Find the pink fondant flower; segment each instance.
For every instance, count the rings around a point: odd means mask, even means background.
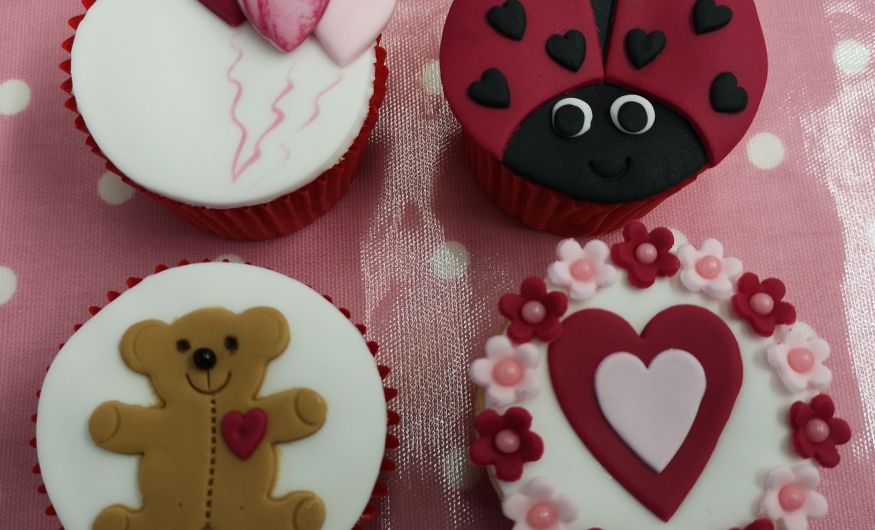
[[[739,278],[737,285],[737,293],[732,299],[732,308],[739,317],[746,319],[755,333],[765,337],[771,336],[778,324],[793,324],[796,320],[796,311],[792,305],[783,301],[786,291],[784,284],[779,279],[770,278],[760,282],[758,276],[752,273],[746,273]]]
[[[479,415],[474,426],[479,436],[470,449],[471,462],[479,466],[494,466],[497,479],[503,481],[517,481],[522,477],[524,463],[538,461],[542,457],[544,448],[542,439],[531,430],[532,417],[527,410],[519,407],[512,407],[503,415],[499,415],[496,411],[488,409]]]
[[[502,296],[499,302],[499,308],[502,315],[511,322],[506,333],[516,344],[525,343],[537,338],[545,342],[550,342],[558,339],[562,331],[561,319],[568,307],[568,299],[563,293],[556,291],[548,293],[545,281],[541,278],[531,277],[523,281],[520,294],[512,293]]]
[[[804,459],[814,457],[823,467],[832,468],[838,465],[840,461],[840,456],[836,446],[849,442],[851,438],[851,429],[845,420],[835,417],[835,407],[831,398],[825,394],[820,394],[812,399],[809,405],[801,401],[793,404],[790,410],[790,423],[794,430],[792,438],[793,446],[797,454]]]
[[[773,522],[767,519],[758,519],[745,527],[744,530],[776,530]],[[742,529],[736,528],[731,529],[734,530],[740,530]]]
[[[540,353],[533,344],[514,345],[506,336],[497,336],[489,339],[486,344],[486,357],[474,361],[470,368],[470,375],[473,381],[486,390],[486,405],[491,408],[507,406],[535,396],[541,390],[541,383],[535,371],[540,361]]]
[[[806,463],[794,468],[788,467],[781,467],[771,472],[767,484],[767,489],[761,504],[761,514],[774,521],[781,521],[784,530],[807,530],[809,527],[808,518],[822,518],[827,515],[828,507],[826,499],[816,490],[820,481],[820,476],[816,467]]]
[[[545,477],[536,477],[528,482],[519,492],[509,495],[503,503],[503,511],[506,517],[514,521],[513,530],[567,530],[567,523],[572,523],[577,519],[579,508],[574,502],[564,496],[556,494],[553,485]]]
[[[606,262],[610,252],[607,245],[599,240],[592,240],[582,247],[575,239],[566,239],[559,243],[556,252],[558,260],[548,267],[548,279],[555,285],[568,288],[570,299],[577,301],[585,301],[593,297],[599,288],[607,287],[615,283],[617,276],[616,268]]]
[[[611,247],[611,258],[615,264],[627,270],[630,284],[641,289],[649,287],[655,282],[657,276],[666,277],[671,277],[678,273],[680,266],[679,258],[671,252],[674,242],[674,236],[670,230],[662,227],[656,228],[649,233],[644,225],[637,221],[631,221],[623,229],[624,242],[618,243]]]
[[[830,355],[830,345],[824,340],[814,336],[805,325],[798,323],[792,326],[781,326],[777,328],[776,343],[767,348],[767,358],[770,365],[775,368],[780,378],[789,391],[796,393],[801,392],[808,388],[824,390],[832,383],[832,371],[823,364]]]
[[[699,250],[689,244],[682,245],[678,250],[678,257],[681,264],[680,281],[688,289],[695,292],[702,292],[713,298],[726,299],[732,297],[734,282],[742,272],[742,263],[738,258],[724,257],[724,247],[717,239],[706,239]]]

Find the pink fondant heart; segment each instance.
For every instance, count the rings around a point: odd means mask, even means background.
[[[254,453],[264,438],[268,424],[267,414],[261,409],[253,409],[245,414],[235,411],[229,412],[222,418],[221,425],[222,434],[226,444],[240,459],[247,460]]]
[[[240,6],[255,29],[279,49],[286,52],[290,52],[297,48],[314,30],[325,12],[329,0],[238,0]]]
[[[229,25],[236,27],[246,21],[246,17],[236,0],[200,0],[200,2]]]
[[[315,35],[326,52],[339,66],[346,66],[364,53],[375,41],[386,26],[395,8],[396,0],[332,0],[316,30]]]

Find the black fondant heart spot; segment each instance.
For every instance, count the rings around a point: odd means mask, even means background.
[[[730,23],[733,17],[733,12],[730,7],[723,5],[718,6],[715,0],[697,0],[693,12],[693,21],[695,33],[699,35],[715,31],[721,29]]]
[[[584,61],[586,54],[586,43],[584,35],[580,31],[574,30],[570,30],[563,36],[559,34],[555,34],[548,39],[546,46],[547,52],[554,61],[565,68],[573,72],[577,72],[581,67]]]
[[[748,95],[746,90],[738,85],[738,81],[735,75],[729,72],[725,72],[718,75],[713,81],[710,92],[710,98],[712,106],[717,112],[731,114],[739,113],[745,110],[748,104]]]
[[[667,43],[666,35],[662,31],[647,32],[642,29],[634,29],[627,34],[626,41],[626,49],[629,60],[636,69],[641,69],[649,64],[664,50]]]
[[[506,0],[503,5],[492,7],[487,14],[487,20],[490,25],[500,33],[509,38],[516,40],[522,40],[526,27],[526,12],[524,6],[517,0]]]
[[[490,68],[483,72],[480,80],[473,83],[469,86],[469,96],[476,102],[486,107],[495,108],[508,108],[510,105],[510,92],[506,78],[501,71],[495,68]]]

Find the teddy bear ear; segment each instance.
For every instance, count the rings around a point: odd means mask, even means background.
[[[123,336],[120,346],[120,352],[126,364],[133,370],[142,374],[147,374],[148,372],[146,355],[148,354],[149,340],[153,333],[167,325],[163,322],[156,320],[146,320],[138,323],[130,327]]]
[[[244,325],[244,333],[249,336],[256,337],[262,343],[258,350],[272,359],[285,351],[290,341],[290,329],[286,318],[279,310],[269,307],[257,307],[248,310],[241,314],[241,319]]]

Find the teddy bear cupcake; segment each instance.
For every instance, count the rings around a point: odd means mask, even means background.
[[[266,0],[83,0],[87,13],[71,20],[76,35],[63,44],[71,58],[60,66],[71,76],[63,88],[72,95],[66,106],[78,113],[77,127],[88,134],[88,145],[130,184],[200,227],[234,239],[266,239],[290,233],[324,215],[345,193],[355,175],[386,91],[385,51],[375,43],[391,16],[396,0]]]
[[[458,0],[452,5],[444,28],[440,55],[442,79],[448,103],[461,124],[469,159],[481,187],[505,212],[533,228],[564,235],[583,235],[609,231],[647,212],[726,157],[747,132],[762,99],[767,77],[766,45],[753,0],[678,0],[669,7],[657,0],[559,0],[546,4],[524,0]]]
[[[63,347],[50,368],[42,388],[37,419],[37,444],[42,478],[60,523],[69,530],[153,530],[159,528],[263,530],[348,530],[375,513],[374,499],[386,492],[379,475],[393,466],[384,453],[394,444],[386,426],[397,422],[397,415],[387,411],[386,399],[395,395],[381,384],[389,370],[373,362],[378,346],[363,339],[363,328],[354,324],[324,296],[283,275],[252,266],[223,263],[203,263],[164,270],[136,284],[94,315]]]

